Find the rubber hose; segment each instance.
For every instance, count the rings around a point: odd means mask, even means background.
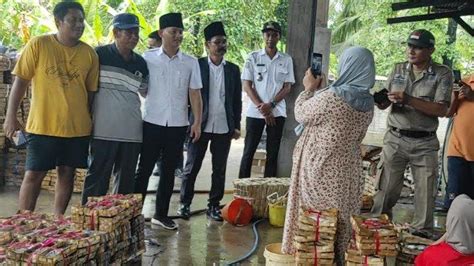
[[[207,209],[198,209],[200,210],[191,211],[191,216],[199,214],[203,212],[207,211]],[[194,193],[201,194],[207,194],[211,191],[207,190],[195,190]],[[180,216],[168,216],[168,218],[172,219],[176,219],[183,218]],[[225,189],[224,194],[233,194],[233,190],[226,190]],[[156,193],[156,190],[147,190],[147,194]],[[173,193],[180,193],[180,190],[173,190]],[[145,221],[149,221],[152,219],[150,218],[145,218]],[[220,208],[222,208],[226,205],[221,205]]]
[[[190,213],[190,217],[192,217],[192,216],[200,214],[207,211],[207,209],[199,209],[197,210],[191,211]],[[173,219],[179,219],[184,217],[180,216],[174,215],[176,216],[168,216],[168,218]],[[149,221],[152,219],[150,218],[145,218],[145,221]],[[220,205],[219,208],[221,208],[221,209],[226,205]]]
[[[210,192],[209,190],[195,190],[194,193],[201,194],[206,194]],[[232,190],[226,190],[225,189],[224,194],[232,194],[235,192]],[[146,194],[150,194],[155,193],[158,191],[156,190],[147,190]],[[180,190],[173,190],[173,193],[180,193]]]
[[[249,251],[249,252],[245,254],[245,255],[235,260],[225,264],[225,265],[234,266],[239,265],[239,263],[247,259],[255,253],[259,243],[259,236],[257,228],[257,225],[261,222],[265,220],[266,219],[262,219],[258,220],[253,223],[254,243],[252,247]]]

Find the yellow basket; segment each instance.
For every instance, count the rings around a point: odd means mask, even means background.
[[[273,204],[269,203],[268,205],[269,209],[269,221],[271,225],[278,227],[282,227],[284,226],[286,210],[286,205],[277,204]]]

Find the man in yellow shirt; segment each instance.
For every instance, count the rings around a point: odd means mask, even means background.
[[[4,128],[7,137],[12,138],[21,127],[16,117],[17,109],[31,81],[32,87],[31,108],[26,127],[27,137],[27,148],[26,171],[19,195],[19,209],[24,210],[34,210],[40,191],[41,183],[47,171],[56,168],[58,174],[55,197],[54,210],[55,214],[63,214],[69,202],[73,188],[74,173],[76,168],[87,168],[88,147],[92,124],[89,109],[92,92],[97,91],[99,68],[98,56],[92,48],[79,40],[84,30],[84,11],[82,6],[75,2],[61,2],[54,7],[55,22],[58,29],[57,34],[45,35],[34,38],[27,44],[13,72],[16,76],[9,99]]]

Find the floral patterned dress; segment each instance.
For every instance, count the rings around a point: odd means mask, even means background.
[[[291,179],[284,232],[282,251],[287,254],[294,254],[296,250],[293,242],[297,230],[298,212],[300,208],[309,208],[318,209],[337,208],[339,212],[335,250],[336,254],[336,261],[339,265],[343,262],[346,249],[351,236],[350,214],[359,214],[360,210],[364,181],[361,175],[362,164],[359,146],[365,135],[373,116],[373,110],[369,112],[360,112],[354,109],[332,91],[327,90],[315,94],[304,91],[299,96],[295,104],[295,117],[297,121],[304,124],[305,128],[294,149]]]

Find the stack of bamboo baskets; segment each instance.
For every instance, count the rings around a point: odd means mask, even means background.
[[[294,240],[294,244],[297,250],[295,255],[296,263],[299,265],[333,265],[335,253],[334,252],[334,246],[337,228],[337,219],[338,211],[335,209],[322,210],[324,211],[314,210],[299,210],[298,229]]]
[[[266,161],[266,151],[261,150],[257,150],[254,155],[252,163],[251,172],[260,176],[261,176],[265,173],[264,172]]]
[[[8,186],[20,186],[22,181],[25,168],[26,152],[25,150],[17,150],[6,137],[2,127],[0,127],[0,150],[2,150],[2,154],[3,160],[1,160],[0,170],[0,174],[3,178],[3,180],[0,179],[0,184],[4,184]],[[14,60],[11,59],[12,55],[7,56],[3,54],[0,54],[0,123],[3,124],[8,106],[8,99],[14,78],[11,73],[14,66]],[[23,125],[27,124],[26,123],[30,108],[31,90],[29,87],[17,111],[17,120]]]
[[[354,232],[354,236],[352,240],[349,248],[346,254],[346,260],[354,265],[363,264],[369,261],[374,265],[383,265],[385,257],[393,257],[397,256],[397,249],[398,237],[394,226],[390,221],[387,215],[382,215],[375,218],[370,218],[356,215],[352,215],[351,220],[352,228]]]
[[[21,212],[10,217],[0,218],[0,265],[74,265],[97,264],[98,255],[100,251],[105,249],[104,242],[106,234],[101,232],[76,230],[72,227],[71,219],[58,218],[52,215],[38,214],[30,212]]]
[[[105,264],[109,261],[113,261],[119,263],[123,263],[131,255],[135,256],[143,253],[145,248],[144,239],[144,229],[145,219],[141,213],[142,209],[142,198],[141,194],[134,194],[124,195],[116,194],[114,195],[108,195],[100,197],[89,197],[86,206],[76,205],[72,206],[71,211],[71,217],[75,228],[79,230],[94,230],[107,233],[105,243],[108,248],[107,252],[99,252],[99,257],[100,265]]]
[[[413,235],[405,231],[400,231],[400,237],[399,252],[397,258],[397,265],[414,265],[415,258],[421,253],[430,245],[434,242],[432,240]]]
[[[290,184],[290,178],[253,178],[237,179],[233,181],[234,187],[234,194],[236,197],[240,197],[248,199],[252,205],[253,213],[256,218],[268,218],[268,201],[267,196],[277,192],[278,195],[284,195],[288,192]]]
[[[41,188],[50,191],[54,191],[55,189],[56,182],[57,178],[57,171],[55,170],[49,170],[42,182]],[[74,188],[73,192],[76,193],[81,193],[83,189],[84,181],[87,173],[87,169],[76,169],[76,173],[74,179]]]

